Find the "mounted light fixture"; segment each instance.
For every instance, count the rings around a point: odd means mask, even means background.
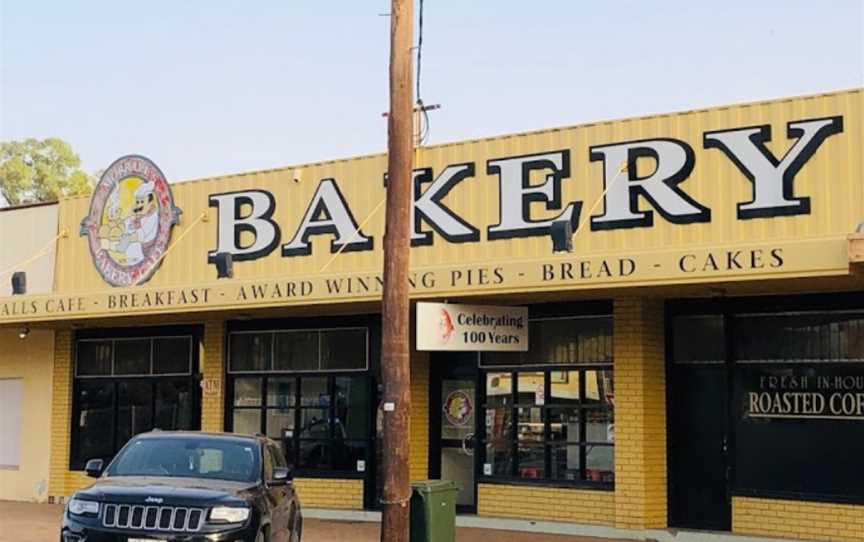
[[[550,227],[550,234],[552,241],[552,247],[553,253],[560,252],[572,252],[573,248],[572,240],[573,234],[573,228],[571,222],[568,220],[553,221]]]
[[[19,271],[13,273],[11,278],[12,294],[15,295],[22,295],[26,294],[26,272]]]
[[[26,326],[18,333],[19,339],[23,340],[27,338],[30,334],[30,330],[29,326]]]
[[[217,278],[233,278],[233,258],[231,253],[221,252],[214,255],[214,263],[217,270]]]

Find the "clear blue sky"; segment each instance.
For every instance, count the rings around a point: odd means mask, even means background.
[[[156,161],[172,181],[383,151],[386,134],[388,35],[388,0],[300,1],[94,1],[1,0],[0,140],[56,136],[71,142],[90,171],[106,167],[113,159],[127,153],[143,153]],[[613,118],[864,86],[864,0],[678,1],[426,0],[422,92],[425,102],[444,104],[432,119],[431,144]]]

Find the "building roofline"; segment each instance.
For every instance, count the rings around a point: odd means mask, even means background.
[[[53,200],[51,201],[41,202],[37,202],[15,205],[9,205],[4,207],[0,207],[0,212],[3,212],[19,210],[37,207],[41,207],[55,205],[59,204],[58,200]]]
[[[813,99],[830,96],[864,93],[864,86],[817,93],[721,104],[690,109],[625,117],[620,117],[540,129],[446,142],[419,147],[424,151],[430,151],[468,144],[486,142],[491,142],[510,138],[544,134],[616,123],[674,117],[711,111],[720,111],[732,108],[784,103],[793,101]],[[277,167],[211,176],[177,180],[170,183],[173,185],[208,182],[232,178],[249,177],[249,176],[304,169],[386,156],[386,151],[362,154],[345,157]],[[63,199],[88,198],[91,195],[79,195]]]

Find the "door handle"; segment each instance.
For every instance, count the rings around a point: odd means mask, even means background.
[[[468,446],[468,442],[472,440],[475,434],[473,432],[468,434],[463,438],[462,443],[462,450],[465,455],[473,457],[474,454],[473,445],[469,450]]]

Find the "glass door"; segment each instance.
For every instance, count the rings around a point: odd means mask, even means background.
[[[671,318],[671,351],[669,357],[667,412],[669,423],[669,523],[671,527],[723,531],[731,530],[732,509],[731,511],[729,444],[729,369],[727,361],[727,327],[722,315],[679,315]]]
[[[457,502],[457,511],[464,513],[476,513],[475,456],[475,444],[477,365],[476,354],[469,355],[448,353],[433,356],[432,424],[432,462],[431,477],[454,481],[458,487]]]

